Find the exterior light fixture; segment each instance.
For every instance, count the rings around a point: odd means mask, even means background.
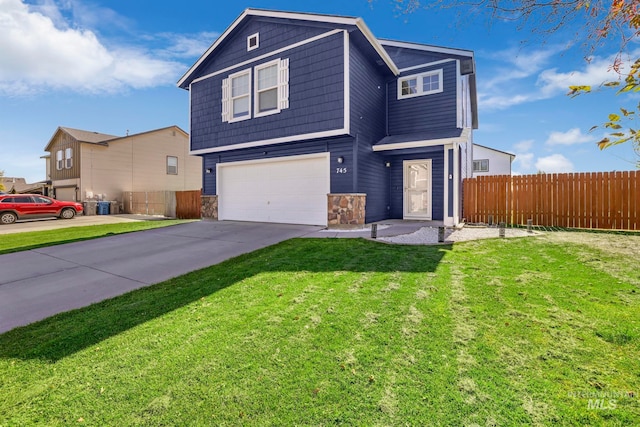
[[[344,158],[345,157],[341,156],[337,158],[337,161],[340,165],[341,164],[344,162]]]
[[[385,167],[389,168],[391,167],[391,163],[390,161],[386,161],[385,163]]]
[[[212,173],[212,169],[211,168],[207,168],[206,171],[207,175],[208,174]]]

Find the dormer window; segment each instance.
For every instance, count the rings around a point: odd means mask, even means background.
[[[397,98],[401,99],[432,94],[443,92],[443,71],[441,69],[425,72],[420,74],[403,77],[398,80],[398,93]]]
[[[258,48],[259,46],[259,33],[256,33],[247,37],[247,51],[250,51]]]

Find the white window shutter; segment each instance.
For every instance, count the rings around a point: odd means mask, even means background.
[[[230,119],[230,105],[231,101],[230,90],[230,80],[231,79],[227,78],[222,80],[222,112],[221,114],[223,122],[228,122]]]
[[[279,69],[278,87],[279,95],[278,97],[279,101],[279,109],[284,109],[289,108],[289,59],[288,58],[280,60]]]

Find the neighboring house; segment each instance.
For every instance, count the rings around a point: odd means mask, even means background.
[[[197,190],[201,188],[202,178],[202,159],[189,155],[189,139],[187,134],[177,126],[164,128],[122,137],[62,127],[58,128],[45,148],[48,153],[49,169],[53,196],[59,200],[80,201],[91,199],[113,200],[122,201],[122,193],[126,191],[168,191]]]
[[[492,175],[511,175],[512,170],[511,169],[512,163],[516,156],[514,154],[477,144],[474,144],[473,153],[473,176]]]
[[[1,177],[0,180],[4,186],[5,189],[3,191],[7,193],[18,194],[46,194],[46,182],[27,183],[25,178],[13,177]]]
[[[203,186],[204,194],[217,198],[219,219],[330,225],[336,223],[335,212],[344,214],[338,224],[353,223],[351,205],[360,203],[365,211],[362,219],[368,223],[391,218],[441,221],[452,226],[460,221],[462,179],[472,175],[472,129],[478,128],[474,55],[472,51],[377,39],[360,18],[312,14],[246,9],[225,31],[178,82],[178,86],[190,92],[190,134],[191,154],[202,156],[205,170]]]

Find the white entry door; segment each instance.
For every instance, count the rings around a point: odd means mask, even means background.
[[[259,160],[218,164],[217,187],[220,220],[232,220],[315,225],[327,225],[327,195],[330,191],[329,160],[329,153],[295,156]]]
[[[404,219],[428,220],[432,220],[432,159],[424,160],[403,161],[404,175]]]

